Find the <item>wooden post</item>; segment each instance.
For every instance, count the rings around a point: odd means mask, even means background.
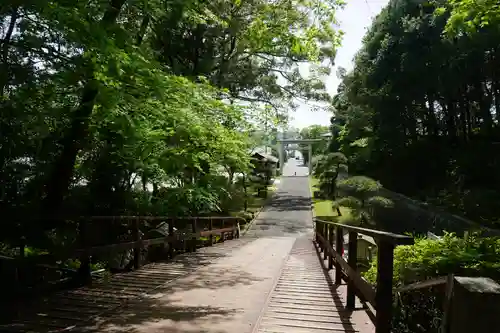
[[[318,222],[315,218],[313,221],[313,225],[314,231],[315,241],[318,245],[319,242],[318,233]]]
[[[336,227],[336,232],[335,251],[341,256],[343,252],[343,232],[341,227],[337,226]],[[335,264],[335,284],[341,284],[342,280],[342,269],[340,264],[336,259]]]
[[[480,277],[459,277],[455,276],[453,282],[453,291],[451,301],[451,310],[449,318],[449,333],[492,332],[497,331],[500,327],[500,285],[490,278]]]
[[[324,238],[323,232],[324,224],[323,222],[320,222],[320,224],[318,228],[318,235],[320,235],[320,239]],[[318,241],[318,245],[319,245],[320,252],[323,252],[324,248],[324,245],[322,241]]]
[[[451,301],[453,293],[454,275],[450,273],[447,277],[446,286],[445,297],[443,307],[443,317],[441,321],[440,332],[441,333],[449,333],[449,324],[451,304]]]
[[[209,220],[209,231],[212,232],[213,229],[213,221],[211,217]],[[212,233],[209,236],[209,246],[213,246],[213,235]]]
[[[328,256],[328,249],[327,245],[329,242],[329,234],[328,229],[329,231],[329,226],[326,222],[324,225],[324,238],[325,242],[324,247],[324,251],[323,260],[326,260]]]
[[[375,318],[376,333],[390,333],[391,329],[392,311],[392,290],[393,268],[394,245],[381,239],[378,243],[377,266],[377,281],[375,301],[376,303],[376,320]]]
[[[348,256],[348,264],[353,270],[357,270],[357,240],[358,236],[357,232],[351,231],[349,233]],[[355,306],[355,296],[356,288],[353,281],[350,277],[348,281],[347,294],[347,300],[346,304],[348,309],[354,310]]]
[[[168,234],[170,237],[174,237],[174,220],[173,218],[170,222],[169,220],[168,229]],[[174,255],[174,243],[175,245],[174,239],[171,239],[169,243],[169,255],[170,259],[173,259]]]
[[[335,226],[331,225],[329,227],[329,244],[331,249],[333,249],[334,239],[334,227]],[[333,269],[334,258],[333,257],[333,252],[330,252],[329,254],[328,267],[329,270]]]
[[[195,233],[196,235],[197,229],[197,218],[194,218],[192,222],[192,232],[193,234],[191,240],[191,252],[196,252],[197,248],[197,239]]]
[[[143,244],[139,243],[135,245],[134,250],[134,269],[139,269],[141,266],[141,253],[142,245]],[[134,220],[133,225],[133,237],[134,241],[139,242],[141,241],[141,235],[139,223],[139,218],[138,218]]]

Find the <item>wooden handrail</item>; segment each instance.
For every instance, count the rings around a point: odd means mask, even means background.
[[[436,278],[417,282],[407,285],[398,288],[394,290],[394,292],[399,293],[411,291],[438,286],[441,286],[446,284],[449,278],[448,276],[444,276]]]
[[[114,251],[123,251],[138,247],[142,248],[146,246],[161,244],[174,241],[183,240],[190,240],[191,238],[180,237],[177,235],[171,236],[143,239],[133,241],[109,244],[84,248],[53,248],[52,251],[55,254],[44,254],[36,256],[19,258],[5,257],[7,259],[17,261],[23,261],[25,262],[41,258],[49,258],[55,260],[59,260],[66,259],[83,255],[96,255]],[[225,228],[202,231],[188,235],[197,239],[201,237],[207,237],[213,235],[219,235],[236,231],[236,227],[231,227],[229,228]]]
[[[348,309],[354,310],[356,294],[370,303],[376,309],[375,321],[376,333],[390,333],[392,317],[393,275],[393,268],[394,248],[398,245],[411,245],[414,241],[412,237],[336,223],[314,218],[316,240],[321,251],[325,253],[324,260],[328,255],[329,261],[333,261],[335,269],[335,284],[340,284],[345,277],[347,283],[347,300],[346,305]],[[378,246],[377,263],[377,282],[375,288],[365,280],[357,271],[357,251],[358,233],[373,237],[376,241]],[[347,263],[343,257],[344,229],[348,231],[348,246],[349,254]]]
[[[383,240],[391,243],[395,245],[410,245],[414,243],[414,239],[409,236],[391,233],[373,229],[364,228],[337,223],[323,220],[317,218],[314,220],[321,223],[334,225],[346,230],[350,231],[354,231],[358,233],[366,235],[378,240]]]
[[[39,218],[35,220],[55,220],[59,221],[66,220],[103,220],[107,219],[114,220],[131,220],[135,219],[146,220],[207,220],[213,219],[224,220],[235,220],[244,221],[244,218],[236,216],[202,216],[198,217],[188,216],[147,216],[125,215],[104,215],[100,216],[94,215],[96,216],[59,216]]]
[[[81,276],[87,279],[90,277],[90,256],[108,253],[114,251],[122,251],[134,249],[134,266],[137,270],[141,265],[141,259],[140,252],[143,247],[158,244],[169,243],[169,252],[171,259],[174,253],[173,250],[175,243],[180,240],[188,244],[188,251],[196,251],[197,243],[201,237],[209,237],[209,246],[213,245],[213,235],[219,235],[222,242],[225,240],[225,236],[229,234],[233,237],[239,238],[239,222],[245,220],[240,217],[216,216],[212,217],[181,217],[159,216],[94,216],[84,217],[66,218],[63,220],[71,220],[79,223],[79,240],[77,246],[50,249],[50,254],[31,257],[24,257],[24,244],[20,250],[20,256],[12,260],[22,263],[44,259],[55,261],[73,258],[80,258],[81,262],[79,272]],[[91,237],[89,234],[88,224],[93,222],[102,220],[109,221],[123,221],[130,222],[128,229],[132,231],[132,240],[128,241],[110,244],[93,246],[89,245]],[[143,238],[140,231],[141,221],[154,221],[169,222],[168,235],[163,237],[151,238]],[[185,236],[178,233],[183,231],[174,232],[174,225],[181,221],[190,221],[191,231]],[[213,221],[221,221],[222,226],[214,230]],[[208,221],[208,231],[206,226],[202,227],[196,222],[200,221]],[[189,224],[183,226],[189,226]]]
[[[242,217],[224,216],[214,216],[192,217],[183,217],[161,216],[92,216],[88,217],[82,216],[77,219],[96,220],[130,220],[137,219],[145,221],[153,221],[176,220],[184,220],[188,221],[197,220],[223,220],[246,221]]]

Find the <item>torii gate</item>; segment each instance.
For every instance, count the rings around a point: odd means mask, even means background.
[[[308,162],[309,175],[313,174],[312,173],[312,145],[313,143],[323,141],[322,139],[278,139],[277,141],[278,145],[279,159],[280,173],[281,175],[283,171],[284,157],[284,145],[293,144],[308,144],[308,152],[309,160],[308,158],[309,164]]]

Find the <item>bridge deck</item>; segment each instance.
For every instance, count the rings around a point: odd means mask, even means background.
[[[257,325],[257,333],[310,333],[361,332],[366,333],[375,331],[372,323],[367,314],[362,308],[362,304],[357,299],[356,311],[349,311],[345,310],[347,290],[346,285],[335,285],[332,281],[332,272],[328,272],[324,267],[314,245],[308,236],[297,239],[282,267],[281,271]]]
[[[325,270],[313,244],[308,179],[303,177],[287,177],[280,186],[278,194],[261,214],[245,237],[215,246],[201,249],[195,253],[179,256],[169,263],[150,264],[137,271],[115,275],[108,281],[97,282],[91,286],[58,293],[47,299],[35,301],[31,304],[18,305],[19,315],[15,323],[0,326],[0,332],[106,332],[235,333],[296,333],[375,332],[364,310],[345,311],[345,285],[335,286],[330,277],[332,273]]]

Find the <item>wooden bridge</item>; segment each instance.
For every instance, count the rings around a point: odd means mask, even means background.
[[[396,244],[411,244],[411,238],[376,231],[338,225],[320,220],[316,220],[316,232],[294,237],[240,237],[239,218],[195,218],[175,219],[163,217],[94,217],[92,222],[123,222],[132,229],[133,240],[109,245],[90,245],[52,255],[58,258],[78,257],[83,263],[78,273],[84,286],[51,293],[11,305],[11,321],[0,326],[0,332],[124,332],[276,332],[389,332],[392,291],[392,250]],[[364,233],[379,240],[379,279],[376,290],[356,273],[356,256],[351,256],[347,262],[341,257],[343,242],[336,242],[343,234],[343,228],[349,231],[349,251],[356,249],[357,233]],[[90,269],[90,257],[128,248],[134,251],[134,270],[105,277],[93,275]],[[166,244],[168,260],[143,264],[141,253],[146,246]],[[165,237],[145,238],[140,231],[140,224],[168,222],[169,233]],[[174,231],[174,226],[182,224],[190,227],[191,233],[180,235]],[[88,233],[81,239],[90,239]]]
[[[79,258],[82,266],[69,282],[78,281],[80,285],[46,292],[35,297],[18,297],[3,305],[0,332],[81,332],[258,333],[311,333],[368,332],[389,333],[391,329],[393,251],[396,246],[414,242],[410,237],[343,225],[312,218],[310,194],[307,177],[294,177],[292,181],[283,181],[276,195],[245,233],[240,231],[239,219],[230,217],[173,218],[165,217],[96,217],[70,223],[71,228],[79,231],[75,247],[62,247],[38,258],[47,262],[36,267],[50,267],[49,263],[68,258]],[[375,286],[366,282],[359,273],[356,253],[359,234],[373,237],[377,244],[377,281]],[[94,259],[116,251],[133,250],[132,270],[104,276],[91,269]],[[452,332],[466,332],[474,322],[464,307],[470,301],[452,306],[455,311],[462,311],[453,317],[462,320]],[[118,224],[127,230],[121,240],[110,245],[102,226]],[[11,259],[13,265],[20,268],[18,280],[30,280],[26,268],[31,259],[23,257],[24,250],[19,258]],[[497,288],[487,282],[479,281],[490,293]],[[347,233],[348,259],[344,260],[344,237]],[[476,307],[483,306],[492,302],[476,301]],[[408,288],[421,288],[430,285],[428,281],[421,285]],[[446,278],[433,283],[445,283],[453,278]],[[453,297],[460,297],[464,292],[456,292]]]

